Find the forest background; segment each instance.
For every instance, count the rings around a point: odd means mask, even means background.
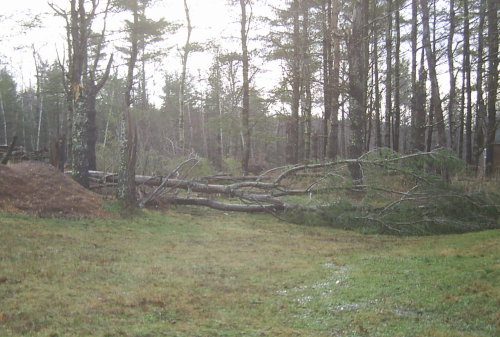
[[[339,1],[333,0],[241,1],[62,0],[47,3],[40,13],[35,9],[24,14],[2,14],[2,25],[10,27],[1,37],[3,43],[17,48],[1,51],[0,96],[0,143],[9,144],[16,134],[18,144],[29,150],[49,149],[64,137],[67,168],[73,169],[77,179],[86,186],[88,177],[79,171],[96,170],[119,172],[121,167],[134,166],[138,173],[146,175],[166,174],[193,153],[203,158],[202,173],[256,174],[267,168],[291,164],[321,162],[338,158],[356,158],[375,148],[388,148],[401,155],[447,147],[466,163],[472,172],[494,175],[494,145],[498,122],[498,3],[493,0],[433,0]],[[58,26],[59,34],[47,38],[36,34]],[[28,45],[31,35],[37,40]]]

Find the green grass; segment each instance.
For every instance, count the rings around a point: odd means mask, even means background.
[[[216,212],[189,208],[160,212],[145,211],[128,218],[75,220],[43,219],[26,216],[0,215],[0,336],[128,336],[132,337],[161,336],[419,336],[497,336],[500,332],[500,230],[458,235],[402,238],[376,235],[364,235],[321,226],[287,224],[265,215],[248,215]]]

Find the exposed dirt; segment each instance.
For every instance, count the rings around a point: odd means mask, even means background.
[[[110,216],[102,207],[103,201],[101,196],[84,188],[71,178],[50,165],[40,162],[28,161],[6,166],[0,164],[0,211],[10,213],[23,213],[46,217],[52,216],[70,218]]]

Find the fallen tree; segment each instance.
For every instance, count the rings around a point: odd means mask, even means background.
[[[442,177],[455,174],[462,162],[448,152],[438,151],[401,156],[387,149],[368,153],[357,159],[346,159],[329,162],[279,167],[268,170],[257,176],[232,177],[228,175],[193,177],[189,174],[199,162],[197,157],[188,158],[165,176],[136,176],[135,180],[141,192],[138,205],[142,207],[159,204],[204,206],[223,211],[256,212],[268,212],[291,221],[332,224],[345,228],[356,226],[375,229],[374,231],[401,234],[428,232],[433,226],[445,232],[452,228],[465,228],[472,229],[498,227],[498,203],[494,196],[463,190],[452,185]],[[90,175],[98,186],[117,184],[117,175],[98,171],[91,171]],[[362,181],[352,179],[348,165],[359,164],[363,175]],[[478,226],[466,224],[472,220],[481,222]],[[459,205],[456,210],[453,205]]]

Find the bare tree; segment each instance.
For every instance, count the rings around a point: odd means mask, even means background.
[[[181,53],[182,65],[182,69],[179,87],[179,118],[178,123],[179,145],[184,152],[185,150],[185,110],[184,112],[185,104],[184,100],[185,92],[185,86],[187,67],[188,60],[190,49],[190,41],[193,27],[192,29],[189,8],[186,0],[184,0],[184,6],[185,14],[187,25],[187,34],[186,41]]]

